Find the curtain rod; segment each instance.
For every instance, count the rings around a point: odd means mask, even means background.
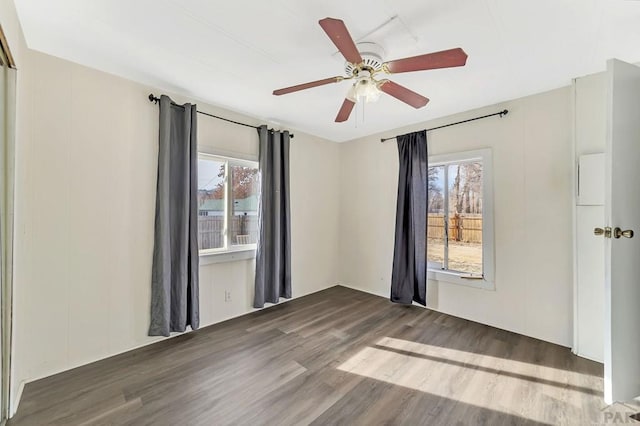
[[[477,117],[457,122],[452,123],[431,128],[425,129],[423,131],[430,131],[443,128],[473,121],[490,117],[498,115],[501,117],[508,114],[508,109],[503,110],[495,113]],[[383,142],[397,138],[399,136],[393,136],[395,137],[383,138],[382,137],[381,142]]]
[[[255,126],[240,122],[229,119],[211,114],[198,110],[197,113],[229,122],[235,124],[256,129],[259,129],[259,126]],[[149,94],[148,98],[150,102],[157,104],[161,99],[151,94]],[[183,106],[176,104],[172,101],[172,105],[184,108]],[[294,138],[294,134],[289,133],[289,138]],[[275,129],[269,129],[269,132],[273,132]]]

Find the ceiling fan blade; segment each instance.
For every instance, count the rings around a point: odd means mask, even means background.
[[[273,95],[281,95],[290,93],[311,88],[333,83],[336,83],[343,80],[344,78],[340,76],[335,76],[337,77],[333,77],[315,81],[297,85],[285,88],[279,89],[273,91]]]
[[[390,61],[383,64],[383,69],[389,73],[399,73],[426,70],[462,66],[466,65],[467,55],[461,48],[447,50],[421,55]]]
[[[378,83],[378,88],[382,91],[394,97],[399,100],[408,104],[417,109],[426,105],[429,101],[429,99],[398,84],[388,80],[383,80]]]
[[[352,101],[347,98],[346,97],[336,117],[335,122],[342,122],[346,121],[349,117],[356,103]]]
[[[319,21],[320,25],[347,61],[355,65],[360,64],[363,60],[351,36],[342,20],[331,18],[325,18]]]

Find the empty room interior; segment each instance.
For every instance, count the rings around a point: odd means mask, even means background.
[[[640,0],[295,1],[115,0],[0,0],[0,425],[597,425],[640,424],[640,112]]]

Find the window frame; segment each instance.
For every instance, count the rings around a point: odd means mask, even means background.
[[[256,159],[244,158],[235,155],[223,154],[202,149],[198,149],[198,160],[206,160],[224,162],[225,166],[224,187],[224,203],[225,208],[224,212],[223,239],[224,243],[223,247],[206,249],[199,250],[199,257],[205,260],[205,264],[225,261],[249,259],[254,258],[257,247],[257,243],[247,244],[231,244],[230,238],[229,225],[231,223],[233,212],[233,199],[230,190],[232,184],[230,171],[232,166],[259,168],[259,164]],[[200,209],[198,209],[198,217],[200,214]]]
[[[440,264],[427,261],[427,279],[489,290],[495,290],[495,283],[494,276],[495,272],[494,243],[493,178],[493,170],[491,149],[486,148],[482,149],[442,154],[430,155],[428,159],[428,167],[456,164],[461,162],[482,161],[482,201],[482,260],[483,272],[481,277],[467,273],[437,268]],[[449,182],[445,182],[446,187]]]

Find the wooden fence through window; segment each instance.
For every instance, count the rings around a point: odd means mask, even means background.
[[[457,215],[449,217],[449,240],[470,243],[482,243],[482,215]],[[428,224],[427,239],[444,239],[445,234],[444,223],[444,215],[430,213],[428,216]]]
[[[224,216],[198,216],[198,245],[200,250],[205,249],[224,247],[224,239],[223,235],[224,229]],[[257,224],[258,220],[257,216],[242,216],[238,215],[233,217],[230,226],[230,244],[234,245],[239,244],[255,244],[257,241]]]

